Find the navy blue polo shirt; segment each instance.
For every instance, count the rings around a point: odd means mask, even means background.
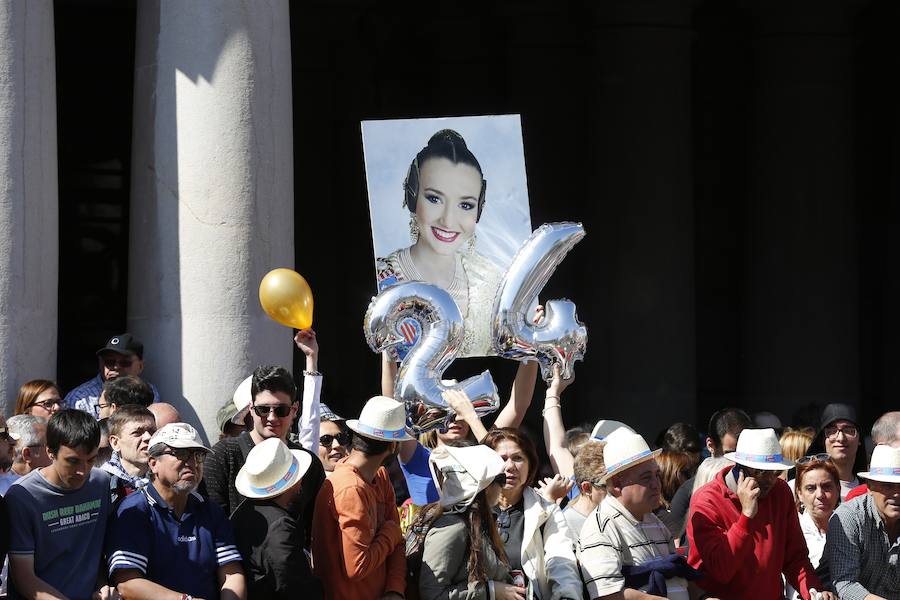
[[[174,591],[210,600],[218,599],[220,590],[217,577],[217,567],[242,560],[236,546],[231,526],[220,507],[194,492],[189,495],[185,510],[180,519],[159,494],[152,483],[124,499],[117,510],[116,517],[110,524],[107,540],[107,557],[110,577],[116,569],[137,569],[149,580]]]

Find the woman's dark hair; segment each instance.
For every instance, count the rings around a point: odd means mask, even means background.
[[[94,417],[86,412],[75,409],[64,409],[53,415],[48,421],[46,437],[48,450],[56,456],[61,446],[89,451],[98,448],[100,441],[100,427]]]
[[[482,441],[483,444],[495,450],[499,443],[505,440],[511,441],[519,446],[528,461],[528,478],[524,485],[529,486],[533,486],[537,478],[540,465],[536,448],[533,442],[523,433],[517,429],[509,427],[499,428],[491,429]]]
[[[664,506],[668,509],[677,490],[684,482],[694,475],[697,465],[696,457],[691,453],[664,449],[656,459],[658,465],[661,483],[661,495]]]
[[[281,392],[288,395],[292,403],[297,402],[297,387],[290,372],[284,368],[279,366],[264,365],[256,368],[252,374],[251,385],[251,398],[254,403],[257,395],[262,391],[268,391],[272,393]]]
[[[466,523],[469,537],[467,547],[469,551],[467,562],[467,570],[468,582],[483,582],[488,578],[485,569],[485,563],[481,541],[483,536],[487,535],[492,548],[502,563],[508,567],[508,560],[496,524],[494,515],[485,498],[486,490],[482,490],[476,496],[465,512],[460,515]],[[410,527],[410,535],[427,533],[433,523],[442,516],[443,510],[439,501],[426,505],[416,517]],[[445,445],[456,447],[468,447],[478,445],[470,440],[455,440]]]
[[[351,444],[352,448],[361,452],[367,456],[374,456],[379,455],[387,451],[392,442],[384,440],[378,440],[354,433]]]
[[[702,450],[700,441],[699,434],[694,426],[687,423],[680,422],[672,425],[664,433],[661,446],[664,450],[668,450],[676,452],[701,453]]]
[[[41,379],[36,379],[25,383],[20,387],[16,401],[15,412],[16,415],[25,414],[28,409],[35,403],[40,395],[49,389],[56,389],[59,393],[59,388],[53,381]]]
[[[105,382],[103,389],[105,401],[109,404],[114,404],[119,408],[129,404],[135,404],[146,407],[153,403],[154,395],[151,386],[138,377],[133,375],[124,375]]]
[[[485,199],[486,187],[486,181],[479,163],[472,152],[468,149],[465,141],[459,133],[450,129],[444,129],[435,133],[429,140],[427,145],[416,156],[411,164],[406,178],[404,182],[404,204],[411,213],[415,213],[419,188],[420,170],[425,161],[431,158],[443,158],[449,160],[454,164],[465,164],[474,167],[482,177],[480,193],[478,203],[476,221],[480,219]]]

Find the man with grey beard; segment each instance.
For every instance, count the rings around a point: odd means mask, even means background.
[[[196,490],[203,476],[204,458],[210,450],[201,443],[199,433],[187,423],[171,423],[158,430],[149,441],[150,484],[123,499],[111,524],[107,542],[107,553],[110,580],[124,597],[139,599],[169,597],[240,600],[246,599],[246,587],[241,561],[227,517],[218,505],[203,498]]]

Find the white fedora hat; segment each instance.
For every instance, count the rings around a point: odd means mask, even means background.
[[[633,429],[620,421],[610,420],[599,420],[593,429],[591,435],[592,441],[605,441],[610,434],[617,429],[624,428],[634,433]]]
[[[457,447],[442,445],[433,450],[429,459],[429,465],[435,485],[439,492],[441,506],[446,509],[454,507],[460,510],[470,505],[479,492],[487,488],[504,470],[505,463],[497,452],[487,446],[481,445],[465,447]]]
[[[416,439],[409,434],[406,428],[406,414],[404,405],[391,398],[383,396],[375,396],[367,401],[358,419],[351,419],[347,421],[347,426],[355,432],[369,438],[386,441],[406,441]]]
[[[794,468],[794,463],[784,458],[779,441],[774,429],[770,428],[763,429],[744,429],[739,436],[735,452],[725,454],[724,458],[738,464],[754,469],[780,471]]]
[[[251,395],[252,375],[242,381],[236,389],[233,395],[232,401],[237,410],[236,414],[230,419],[234,423],[240,425],[244,424],[244,419],[249,412],[250,405],[252,400]]]
[[[277,496],[289,489],[301,479],[311,465],[312,458],[310,454],[301,450],[291,450],[278,438],[269,438],[256,445],[249,453],[245,463],[238,472],[235,481],[235,487],[240,494],[248,498],[261,499]]]
[[[605,437],[606,444],[603,453],[607,471],[600,479],[600,483],[604,483],[611,477],[641,463],[654,459],[660,454],[661,450],[652,451],[642,436],[626,426],[622,426]]]
[[[880,444],[875,447],[872,455],[870,463],[869,471],[858,473],[858,476],[865,479],[888,483],[900,483],[900,447],[896,448],[884,444]]]

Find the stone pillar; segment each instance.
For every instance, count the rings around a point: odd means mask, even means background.
[[[0,386],[6,414],[11,415],[19,385],[36,378],[54,379],[56,370],[58,298],[58,197],[55,66],[53,4],[51,0],[11,0],[0,3]]]
[[[593,91],[588,147],[593,167],[586,172],[569,174],[581,182],[590,250],[582,276],[592,281],[590,305],[579,311],[590,327],[591,341],[585,365],[592,373],[578,382],[587,385],[594,418],[618,418],[651,436],[676,421],[694,422],[696,415],[693,194],[691,124],[691,17],[694,3],[688,0],[612,0],[595,4],[592,71]]]
[[[158,385],[162,400],[175,404],[185,420],[203,426],[211,440],[217,439],[215,413],[257,364],[292,365],[292,331],[269,320],[259,306],[257,291],[262,276],[273,267],[293,267],[292,105],[288,1],[229,0],[220,2],[182,2],[174,0],[145,0],[138,4],[136,47],[130,243],[128,327],[145,341],[146,379]]]
[[[755,65],[749,157],[749,192],[746,217],[742,349],[745,405],[752,410],[774,410],[786,418],[807,403],[854,402],[859,398],[858,261],[854,171],[854,140],[852,40],[852,11],[860,3],[855,0],[807,0],[792,2],[746,0],[747,13],[755,22]]]

